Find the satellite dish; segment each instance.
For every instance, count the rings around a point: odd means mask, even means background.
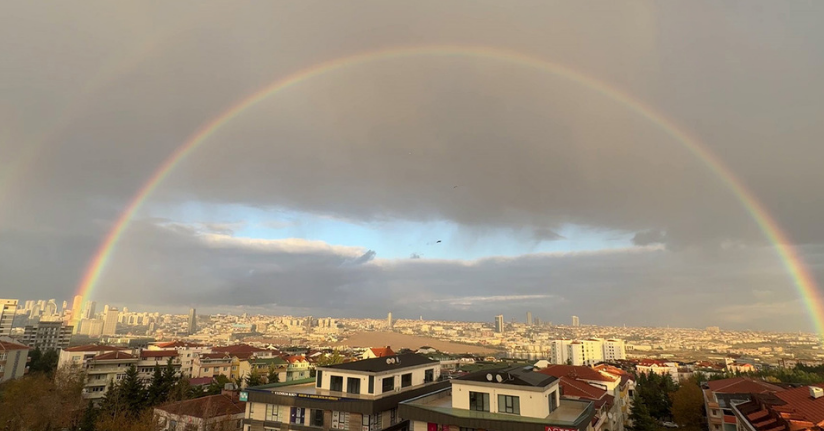
[[[496,377],[496,381],[500,383],[501,382],[503,381],[503,378],[499,373]]]
[[[391,358],[387,358],[386,361],[387,364],[392,364],[392,360]]]
[[[488,381],[492,381],[493,379],[493,375],[491,374],[487,374],[486,377]]]

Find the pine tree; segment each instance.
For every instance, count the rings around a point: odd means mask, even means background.
[[[120,396],[125,407],[126,414],[131,416],[136,417],[146,405],[146,392],[141,381],[137,369],[133,363],[126,372],[124,377],[119,386]]]
[[[163,370],[162,380],[163,384],[162,386],[163,388],[164,399],[168,397],[174,387],[179,381],[179,377],[174,367],[172,358],[170,357],[168,360],[166,365]]]
[[[267,379],[267,383],[276,383],[280,381],[279,374],[277,371],[276,367],[274,365],[270,365],[268,374]]]
[[[658,431],[659,427],[655,419],[651,416],[649,411],[642,399],[636,398],[633,404],[632,411],[629,418],[633,425],[627,427],[627,430],[632,431]]]
[[[154,406],[165,402],[168,396],[168,392],[164,392],[164,376],[159,366],[155,365],[152,379],[147,390],[147,404],[150,406]]]
[[[89,400],[89,402],[78,425],[78,431],[95,431],[95,424],[98,415],[98,411],[95,407],[92,400]]]
[[[245,377],[244,381],[247,387],[259,386],[263,383],[260,375],[256,368],[254,368],[254,365],[249,374]]]
[[[124,407],[123,399],[121,395],[120,384],[117,384],[113,381],[109,381],[106,392],[100,404],[100,413],[108,417],[113,417],[118,415],[123,411]]]

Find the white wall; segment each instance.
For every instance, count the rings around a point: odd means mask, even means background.
[[[433,369],[434,380],[437,381],[440,375],[440,365],[435,363],[415,367],[411,367],[379,373],[371,374],[346,370],[338,370],[331,368],[317,368],[321,372],[321,389],[330,390],[332,376],[343,376],[343,392],[346,392],[348,378],[356,378],[361,380],[360,386],[361,394],[369,395],[369,376],[374,374],[374,391],[372,395],[382,395],[382,379],[390,377],[394,378],[394,388],[403,390],[408,388],[401,388],[401,375],[412,373],[412,387],[424,385],[425,371],[429,369]]]
[[[543,391],[535,391],[525,390],[517,386],[511,385],[492,383],[471,382],[452,380],[452,407],[458,409],[469,410],[469,392],[479,392],[489,394],[490,408],[490,413],[498,413],[498,395],[518,396],[520,405],[520,415],[537,418],[544,418],[549,415],[549,396],[555,396],[556,406],[560,404],[560,393],[557,380]]]

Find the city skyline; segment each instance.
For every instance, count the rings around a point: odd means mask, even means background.
[[[394,313],[395,317],[471,318],[501,314],[567,323],[573,314],[586,323],[802,331],[824,329],[824,276],[824,173],[821,169],[824,97],[819,81],[824,71],[822,4],[800,6],[757,1],[758,7],[686,2],[617,8],[610,4],[540,4],[518,9],[477,2],[373,5],[366,11],[346,5],[295,4],[217,5],[207,10],[185,0],[180,6],[153,3],[128,6],[87,4],[56,8],[34,2],[15,2],[0,19],[2,60],[0,81],[7,84],[0,112],[7,113],[0,142],[0,296],[61,298],[51,308],[80,295],[82,300],[160,310],[199,309],[345,317]],[[466,13],[461,23],[446,18]],[[701,33],[690,23],[704,22]]]

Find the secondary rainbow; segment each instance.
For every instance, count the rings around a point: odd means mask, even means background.
[[[145,201],[181,160],[201,145],[220,128],[240,115],[249,108],[287,88],[312,78],[337,70],[367,63],[396,58],[423,56],[444,56],[479,58],[511,63],[540,70],[577,83],[615,101],[658,126],[711,169],[734,194],[757,224],[767,239],[774,245],[781,260],[806,306],[815,329],[820,334],[824,334],[824,307],[814,279],[780,227],[761,202],[733,173],[730,168],[704,145],[670,120],[624,92],[609,85],[565,66],[522,54],[489,47],[469,46],[420,46],[396,48],[362,53],[320,63],[279,79],[241,100],[204,125],[162,163],[134,196],[116,221],[90,263],[76,293],[86,300],[93,292],[119,239],[133,217]]]

